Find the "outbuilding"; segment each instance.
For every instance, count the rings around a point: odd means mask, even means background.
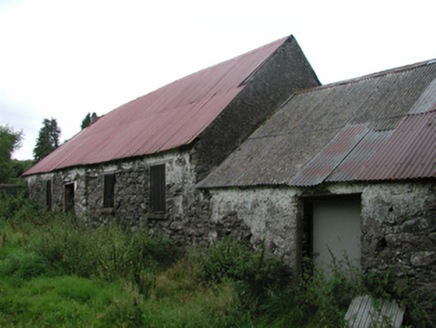
[[[304,258],[311,258],[325,269],[332,260],[350,262],[363,270],[390,270],[398,275],[410,277],[422,299],[429,300],[436,291],[436,199],[435,195],[436,159],[436,60],[431,60],[354,79],[295,92],[289,98],[270,119],[250,136],[207,177],[196,186],[210,193],[210,205],[211,221],[225,225],[229,219],[240,223],[240,229],[254,246],[264,242],[271,253],[284,257],[296,278],[300,275]]]

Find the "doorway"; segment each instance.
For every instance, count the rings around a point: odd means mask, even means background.
[[[349,264],[359,267],[361,248],[361,225],[360,221],[361,205],[360,195],[351,195],[349,196],[336,196],[312,198],[305,200],[304,230],[303,247],[303,254],[313,259],[313,264],[318,268],[324,271],[327,277],[331,275],[332,265],[336,263],[343,266]]]

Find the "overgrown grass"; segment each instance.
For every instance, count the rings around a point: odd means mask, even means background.
[[[83,221],[64,214],[43,211],[25,198],[14,199],[0,196],[0,327],[26,326],[41,327],[51,326],[70,327],[291,327],[344,327],[344,316],[352,297],[369,293],[375,297],[400,299],[406,302],[409,314],[406,323],[421,327],[432,326],[424,311],[408,297],[409,285],[406,281],[399,281],[389,272],[362,275],[350,265],[346,270],[338,265],[333,268],[331,279],[326,280],[321,272],[313,272],[302,277],[299,284],[291,286],[289,273],[282,260],[268,256],[262,244],[257,253],[241,244],[226,240],[210,248],[207,254],[192,249],[180,252],[169,239],[149,234],[146,230],[133,230],[114,224],[91,229]]]

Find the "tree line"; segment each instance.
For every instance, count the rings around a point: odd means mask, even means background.
[[[0,184],[15,183],[22,174],[49,154],[59,147],[60,143],[61,130],[58,125],[57,120],[53,118],[49,119],[45,118],[42,123],[42,126],[39,132],[35,147],[33,150],[33,160],[29,160],[21,161],[12,159],[12,153],[16,150],[20,148],[23,138],[23,131],[17,131],[8,125],[0,126]],[[88,113],[82,121],[81,128],[82,130],[97,120],[98,116],[94,113]]]

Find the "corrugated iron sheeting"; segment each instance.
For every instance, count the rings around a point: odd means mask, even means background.
[[[305,166],[289,184],[292,186],[310,186],[322,183],[341,163],[369,131],[366,125],[354,125],[352,126],[348,126],[338,133],[333,139],[318,155],[314,157],[312,161]]]
[[[150,154],[171,149],[183,145],[188,144],[208,126],[245,86],[240,84],[273,54],[287,40],[284,38],[238,57],[194,74],[172,83],[149,94],[132,101],[112,111],[87,128],[82,131],[30,169],[24,175],[46,172],[66,167],[97,163],[128,157]]]
[[[370,131],[358,144],[344,160],[332,173],[325,181],[330,182],[342,182],[355,180],[359,173],[363,171],[374,156],[385,142],[387,138],[392,134],[392,130],[387,131]]]
[[[436,177],[436,111],[406,116],[401,123],[386,142],[381,148],[363,172],[356,177],[357,180],[375,180],[398,179],[420,178],[427,177]]]

